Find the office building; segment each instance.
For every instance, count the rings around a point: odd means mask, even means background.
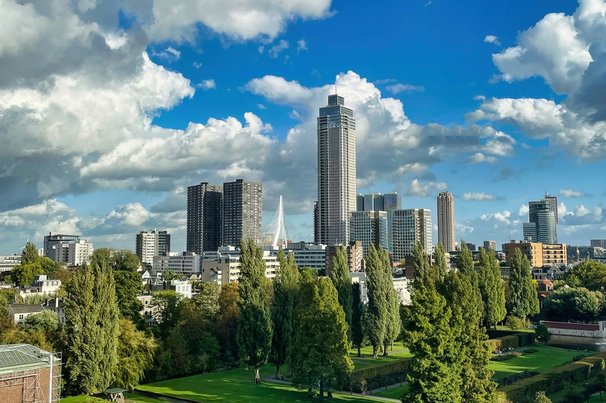
[[[188,187],[187,200],[187,240],[186,251],[200,254],[207,250],[215,250],[221,245],[222,239],[222,214],[223,188],[219,185],[211,185],[206,182],[203,182],[198,185]]]
[[[437,198],[437,209],[438,231],[438,242],[444,249],[447,252],[455,250],[455,207],[453,194],[449,192],[440,192]]]
[[[170,251],[170,234],[166,231],[151,230],[153,231],[142,231],[136,235],[136,253],[143,266],[152,266],[154,256],[167,256]]]
[[[94,249],[92,243],[82,239],[78,235],[50,234],[44,237],[44,255],[56,262],[70,266],[80,266],[89,261],[92,256]]]
[[[357,211],[351,213],[350,224],[350,241],[361,241],[365,257],[372,243],[376,247],[388,248],[387,212],[383,211]]]
[[[251,239],[257,242],[261,242],[262,208],[262,184],[253,182],[247,182],[241,179],[235,180],[237,181],[224,183],[223,188],[223,246],[239,246],[242,239]]]
[[[335,94],[328,96],[328,105],[320,108],[317,123],[317,145],[318,221],[318,242],[328,245],[349,244],[349,217],[351,212],[356,210],[356,141],[354,111],[344,105],[344,98]]]
[[[605,248],[606,250],[606,239],[593,239],[591,240],[590,241],[590,246],[593,247]]]
[[[483,241],[483,247],[486,251],[491,250],[496,251],[496,241],[493,240]]]
[[[389,233],[389,250],[392,254],[392,261],[403,261],[408,256],[412,256],[416,244],[420,243],[425,252],[429,255],[432,253],[432,228],[431,211],[428,209],[403,209],[399,210],[393,210],[388,213]]]
[[[531,242],[539,242],[549,244],[553,244],[557,243],[557,225],[558,221],[557,200],[556,196],[550,196],[546,195],[544,199],[537,201],[529,201],[529,222],[523,224],[523,239]]]
[[[201,256],[192,252],[184,252],[179,254],[175,253],[169,253],[168,255],[160,256],[154,256],[152,262],[152,273],[163,273],[166,271],[170,271],[177,274],[184,275],[192,275],[201,273]]]
[[[377,193],[372,193],[370,194],[359,194],[356,199],[356,211],[388,211],[401,208],[401,196],[397,193],[389,193],[385,194]]]

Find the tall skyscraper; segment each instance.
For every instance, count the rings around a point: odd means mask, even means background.
[[[388,211],[389,233],[389,249],[392,254],[393,261],[400,261],[404,260],[406,256],[412,256],[416,244],[420,243],[423,248],[429,256],[432,252],[432,228],[431,211],[428,209],[402,209]]]
[[[546,244],[553,244],[557,243],[557,224],[558,220],[557,203],[557,197],[546,195],[544,199],[537,201],[529,201],[529,222],[523,224],[523,236],[526,241],[539,242]]]
[[[395,192],[393,193],[389,193],[383,194],[383,205],[384,211],[388,211],[397,209],[401,209],[401,197],[399,193]]]
[[[438,231],[438,243],[441,244],[446,252],[453,251],[455,250],[455,207],[453,194],[449,192],[440,192],[437,198],[437,209]]]
[[[317,155],[318,207],[318,224],[319,242],[328,245],[342,244],[347,246],[349,239],[349,224],[350,212],[356,211],[356,143],[354,111],[344,105],[344,98],[335,94],[328,96],[328,105],[320,108],[317,123]]]
[[[142,231],[136,235],[136,253],[142,264],[150,266],[153,264],[153,256],[167,256],[170,251],[170,234],[166,231],[161,231],[153,230],[151,231]]]
[[[362,241],[364,256],[368,253],[371,243],[376,247],[380,246],[386,249],[388,248],[388,238],[387,213],[384,211],[356,211],[351,213],[350,226],[350,241]]]
[[[197,254],[201,254],[205,251],[215,251],[221,246],[222,234],[222,211],[223,191],[221,185],[211,185],[206,182],[202,182],[201,184],[188,187],[187,200],[187,243],[186,248],[188,252],[193,252]]]
[[[262,209],[262,184],[253,182],[245,182],[242,178],[232,182],[223,183],[223,245],[228,246],[239,246],[241,239],[251,239],[259,243],[261,239]]]
[[[314,203],[313,217],[314,231],[314,243],[317,244],[319,243],[319,230],[318,226],[319,218],[318,207],[318,203],[316,200]]]

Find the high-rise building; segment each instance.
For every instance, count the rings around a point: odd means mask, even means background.
[[[314,203],[313,217],[314,231],[314,243],[317,244],[319,243],[319,231],[318,224],[319,220],[318,203],[316,200]]]
[[[488,240],[483,242],[483,247],[486,251],[491,250],[496,251],[496,241],[492,240]]]
[[[371,193],[369,194],[359,194],[356,199],[356,211],[388,211],[401,208],[401,202],[400,195],[397,193],[380,194],[382,193]]]
[[[223,183],[223,246],[239,246],[242,239],[251,239],[259,243],[261,239],[262,211],[262,186],[260,183],[244,181],[242,178],[232,182]]]
[[[57,234],[53,235],[51,233],[44,237],[44,256],[48,257],[53,261],[71,266],[79,266],[89,261],[94,251],[92,243],[85,240],[80,239],[80,236],[76,235]]]
[[[557,224],[558,220],[557,203],[557,197],[546,195],[544,199],[537,201],[529,201],[529,222],[523,224],[523,236],[525,240],[536,242],[540,242],[548,244],[555,244],[557,241]]]
[[[590,240],[590,246],[593,247],[606,248],[606,239],[594,239]]]
[[[455,250],[455,210],[454,197],[452,193],[448,192],[440,192],[437,198],[437,209],[438,231],[438,243],[441,244],[446,252],[453,251]]]
[[[423,248],[429,256],[432,252],[432,228],[431,211],[428,209],[403,209],[388,211],[389,233],[389,249],[392,254],[392,261],[402,261],[408,256],[412,256],[416,244],[420,243]]]
[[[201,184],[188,187],[187,202],[187,240],[186,251],[198,254],[208,250],[217,250],[221,244],[222,236],[222,212],[223,190],[220,185],[211,185],[206,182],[202,182]]]
[[[351,212],[356,210],[356,141],[354,111],[344,105],[344,98],[335,94],[328,96],[328,105],[320,108],[317,123],[317,153],[318,209],[318,222],[319,242],[323,244],[332,245],[340,244],[347,245],[349,240],[349,217]]]
[[[361,241],[363,247],[364,255],[367,255],[371,243],[376,247],[388,248],[387,212],[383,211],[356,211],[351,213],[350,224],[350,241]]]
[[[153,263],[153,256],[167,256],[170,251],[170,234],[166,231],[159,231],[155,230],[149,231],[142,231],[136,235],[136,253],[143,265],[151,266]]]

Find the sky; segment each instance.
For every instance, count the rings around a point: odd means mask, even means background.
[[[357,116],[357,192],[401,192],[404,208],[430,208],[435,213],[437,192],[449,190],[455,197],[456,238],[475,243],[521,239],[529,200],[539,200],[546,192],[559,197],[558,241],[586,246],[590,239],[606,238],[605,183],[603,178],[606,154],[606,1],[518,0],[506,1],[387,0],[380,2],[315,0],[146,0],[120,1],[70,0],[24,1],[0,0],[0,253],[17,253],[28,240],[40,245],[48,232],[80,234],[98,246],[134,249],[136,232],[156,228],[170,231],[173,251],[185,249],[185,187],[203,182],[220,183],[238,178],[263,182],[264,226],[268,226],[282,194],[290,239],[313,240],[313,202],[316,198],[316,116],[335,89]]]

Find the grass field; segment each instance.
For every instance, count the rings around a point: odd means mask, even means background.
[[[397,399],[401,399],[403,395],[407,392],[409,388],[409,384],[405,384],[400,386],[391,388],[381,391],[373,393],[373,396],[377,396],[390,398]]]
[[[166,403],[166,400],[163,400],[155,398],[142,395],[135,392],[126,392],[125,395],[125,402],[128,403]]]
[[[578,351],[546,346],[532,346],[539,351],[533,353],[525,354],[519,357],[515,357],[505,361],[491,361],[488,368],[496,372],[492,378],[498,379],[525,371],[531,371],[544,372],[550,369],[558,367],[568,363],[572,362],[572,358],[582,353]]]
[[[254,384],[252,370],[239,368],[234,370],[192,376],[158,382],[137,387],[137,390],[152,392],[168,396],[179,397],[201,402],[309,402],[305,391],[298,390],[292,386],[267,382],[258,385]],[[366,398],[344,394],[336,394],[331,401],[342,402],[363,402],[376,401],[371,398]],[[262,377],[267,377],[273,375],[273,367],[267,365],[262,372]]]
[[[361,349],[362,357],[357,357],[357,349],[350,349],[350,356],[355,365],[355,369],[360,369],[382,365],[399,359],[412,357],[408,349],[403,347],[401,343],[397,343],[392,350],[388,350],[388,357],[383,357],[380,352],[378,359],[374,359],[372,356],[372,346],[366,346]]]
[[[61,397],[61,402],[64,403],[96,403],[107,402],[107,400],[104,400],[99,398],[88,396],[72,396],[68,397]]]

